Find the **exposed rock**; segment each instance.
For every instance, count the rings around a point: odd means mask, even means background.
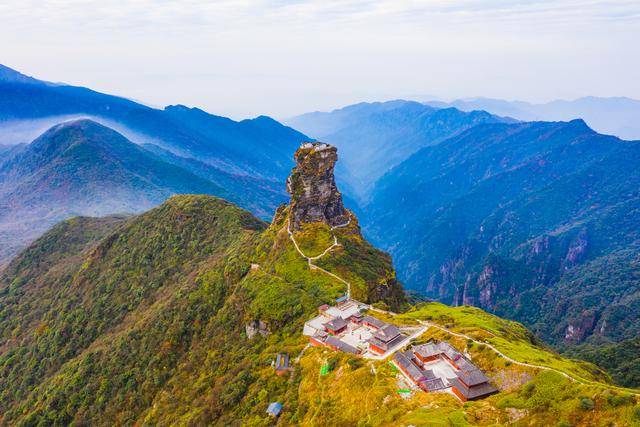
[[[495,278],[495,271],[491,265],[485,265],[477,280],[478,284],[479,291],[479,300],[482,307],[491,307],[494,303],[494,298],[497,291],[497,286]]]
[[[245,331],[248,339],[252,339],[258,333],[263,336],[267,336],[269,333],[268,327],[264,321],[258,320],[253,320],[253,321],[245,325]]]
[[[293,230],[299,230],[302,223],[323,222],[331,226],[339,226],[347,223],[349,219],[348,213],[343,204],[341,195],[336,186],[334,176],[334,168],[338,157],[336,148],[330,145],[321,143],[304,143],[295,153],[296,166],[287,181],[287,189],[291,196],[291,226]]]
[[[582,230],[580,234],[572,241],[570,246],[567,252],[564,262],[563,262],[565,271],[566,270],[580,263],[585,257],[588,247],[588,236],[586,230]]]
[[[564,335],[565,342],[580,342],[585,339],[585,337],[593,332],[598,319],[597,313],[590,311],[582,314],[580,318],[573,322],[569,322]]]

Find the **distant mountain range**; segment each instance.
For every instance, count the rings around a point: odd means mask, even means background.
[[[289,156],[306,136],[265,116],[237,122],[227,118],[209,114],[201,110],[180,105],[167,107],[161,110],[149,107],[124,98],[99,93],[86,88],[64,85],[55,85],[30,78],[4,66],[0,79],[0,144],[29,142],[45,129],[61,121],[73,118],[91,118],[117,130],[135,143],[151,143],[183,157],[193,158],[221,168],[231,173],[258,176],[281,182],[288,174],[293,164]],[[4,131],[13,140],[7,141],[3,135]],[[22,135],[23,140],[15,140]]]
[[[382,103],[362,103],[325,113],[310,113],[290,119],[288,123],[321,140],[337,145],[345,163],[339,177],[356,201],[366,236],[394,256],[399,276],[411,290],[453,305],[475,305],[528,324],[535,332],[559,346],[587,342],[618,342],[633,338],[640,330],[640,316],[620,313],[631,306],[633,313],[640,311],[640,237],[635,224],[640,223],[640,144],[596,133],[581,118],[565,122],[518,122],[501,115],[529,118],[488,104],[487,109],[496,115],[472,109],[480,104],[465,103],[428,105],[400,100]]]
[[[124,212],[137,213],[163,202],[169,195],[183,193],[200,193],[216,195],[232,201],[268,220],[276,207],[287,199],[283,183],[293,164],[290,154],[308,137],[265,116],[238,122],[184,106],[172,106],[159,110],[122,98],[95,92],[89,89],[41,81],[2,66],[0,75],[0,265],[53,224],[74,215],[101,215]]]
[[[112,213],[131,213],[143,211],[160,203],[175,193],[203,193],[234,199],[230,192],[212,182],[165,161],[148,151],[132,143],[115,131],[89,120],[78,120],[57,125],[30,144],[18,146],[0,155],[0,236],[1,242],[0,259],[5,259],[53,225],[63,219],[78,215],[101,216]]]
[[[379,103],[360,103],[329,112],[317,112],[305,114],[287,120],[288,124],[317,139],[332,143],[339,148],[342,162],[338,167],[337,176],[347,194],[361,203],[367,200],[374,183],[389,170],[398,165],[423,147],[436,144],[462,131],[481,123],[512,123],[516,120],[494,116],[484,111],[463,112],[455,108],[435,108],[417,102],[399,100]]]
[[[475,305],[526,323],[542,336],[557,343],[591,340],[617,341],[637,336],[640,326],[640,234],[640,141],[629,142],[595,133],[581,119],[568,122],[536,122],[517,124],[481,124],[435,146],[422,149],[386,175],[376,184],[371,202],[367,206],[367,232],[371,239],[394,254],[401,277],[409,287],[436,299],[455,305]]]
[[[558,100],[546,103],[535,104],[521,101],[510,101],[486,98],[477,98],[457,100],[450,102],[433,101],[426,104],[439,108],[455,107],[463,111],[484,110],[497,115],[511,117],[524,121],[566,121],[581,118],[592,128],[601,133],[613,135],[628,140],[640,140],[640,101],[624,97],[584,97],[573,100]]]

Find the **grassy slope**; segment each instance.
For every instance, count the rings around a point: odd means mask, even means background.
[[[502,390],[499,394],[477,402],[461,403],[450,395],[415,393],[408,399],[402,399],[396,391],[403,386],[398,384],[395,370],[385,362],[369,362],[317,348],[306,354],[301,363],[303,378],[300,388],[300,408],[304,408],[304,422],[313,425],[433,425],[451,426],[511,424],[516,425],[543,425],[552,420],[559,425],[587,426],[600,425],[634,425],[640,422],[640,408],[637,397],[626,391],[602,383],[598,386],[573,382],[556,372],[523,367],[503,359],[486,346],[453,336],[432,327],[418,341],[446,340],[469,355],[476,364],[483,369]],[[520,324],[498,318],[475,308],[465,307],[454,308],[430,302],[393,318],[397,323],[414,324],[417,319],[432,322],[487,342],[517,361],[530,362],[551,367],[594,382],[607,380],[598,369],[587,363],[562,358],[544,347]],[[319,376],[320,367],[327,362],[333,368],[327,376]]]
[[[293,246],[286,231],[286,208],[279,211],[269,227],[227,202],[204,196],[180,196],[149,212],[118,223],[102,239],[96,234],[71,252],[70,257],[58,256],[29,276],[32,263],[22,256],[11,269],[30,279],[19,282],[6,275],[0,285],[3,320],[0,335],[5,343],[0,349],[0,424],[21,425],[84,423],[94,425],[132,424],[165,425],[272,425],[265,413],[269,401],[281,401],[286,409],[278,422],[282,425],[423,425],[435,422],[451,425],[502,423],[520,416],[522,425],[552,418],[584,426],[586,418],[630,424],[635,409],[632,399],[619,392],[580,386],[554,373],[543,373],[509,364],[485,348],[455,338],[451,343],[463,349],[507,391],[482,402],[463,405],[450,396],[420,393],[407,400],[397,397],[395,373],[386,362],[370,363],[323,349],[308,349],[290,376],[276,377],[270,365],[276,353],[284,351],[295,357],[307,344],[300,332],[304,321],[313,314],[318,306],[344,293],[344,285],[317,270],[311,270]],[[418,318],[437,320],[480,338],[487,337],[505,352],[518,350],[513,356],[545,358],[569,370],[598,379],[596,370],[589,365],[557,359],[535,342],[523,326],[502,320],[476,309],[453,309],[431,304],[399,316],[395,321],[413,323]],[[394,274],[387,257],[369,247],[352,229],[336,232],[342,245],[322,266],[354,281],[356,289],[376,302],[377,286]],[[249,339],[244,326],[261,323],[268,333]],[[47,234],[26,253],[48,252],[38,246],[62,237]],[[451,337],[431,329],[422,339]],[[318,370],[326,362],[332,371],[321,378]],[[72,235],[84,235],[84,227],[79,223]],[[385,304],[395,305],[397,294],[391,293]],[[63,265],[67,274],[59,276],[56,270]],[[579,408],[593,402],[595,410]],[[39,299],[44,290],[52,298]]]
[[[199,425],[214,420],[230,425],[241,419],[265,422],[266,399],[280,399],[295,408],[297,380],[275,379],[269,365],[276,352],[287,351],[293,355],[307,344],[299,332],[303,323],[321,303],[330,302],[344,293],[344,285],[320,272],[309,270],[306,261],[297,254],[285,229],[286,215],[283,210],[269,228],[251,215],[223,201],[206,196],[178,196],[148,213],[132,218],[110,230],[96,246],[86,246],[76,260],[60,256],[49,268],[30,275],[28,280],[16,281],[13,273],[5,277],[0,287],[3,320],[0,336],[9,339],[0,353],[1,387],[0,400],[1,424],[131,423],[143,420],[153,424],[192,422]],[[249,339],[244,327],[260,321],[270,334]],[[63,236],[46,235],[24,254],[48,251],[40,246]],[[25,254],[15,262],[28,272],[33,263]],[[56,270],[62,266],[69,273],[58,277]],[[42,271],[56,280],[40,280]],[[258,270],[250,270],[250,264],[260,264]],[[43,292],[51,298],[40,299]]]

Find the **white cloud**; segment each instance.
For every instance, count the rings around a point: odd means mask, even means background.
[[[640,25],[640,3],[636,1],[542,0],[523,1],[507,0],[379,0],[312,1],[256,0],[114,0],[104,1],[74,0],[4,0],[0,5],[1,62],[46,79],[81,84],[158,104],[181,102],[201,106],[213,112],[237,116],[265,113],[279,116],[361,100],[431,92],[442,97],[483,95],[536,100],[587,95],[623,95],[640,97],[640,84],[638,80]]]

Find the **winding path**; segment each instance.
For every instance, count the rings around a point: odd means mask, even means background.
[[[342,245],[337,240],[337,236],[332,235],[334,240],[333,244],[327,248],[319,255],[311,257],[307,256],[300,248],[295,239],[293,231],[291,229],[290,218],[289,216],[287,226],[287,231],[290,238],[293,243],[296,250],[302,257],[306,259],[311,270],[318,270],[328,275],[346,285],[347,287],[346,297],[351,298],[351,284],[347,281],[315,264],[312,262],[321,258],[337,247]],[[334,229],[345,227],[349,225],[351,221],[351,216],[346,223],[331,227],[330,230],[336,230]]]
[[[411,337],[410,341],[425,332],[428,328],[432,327],[451,335],[471,341],[477,344],[485,346],[512,364],[530,368],[555,372],[570,380],[570,381],[589,386],[597,386],[605,388],[611,388],[604,384],[575,377],[555,368],[518,361],[506,355],[489,343],[477,340],[465,334],[455,332],[436,324],[416,319],[418,323],[425,327],[419,331],[421,333]],[[346,295],[349,299],[351,296],[351,284],[347,281],[332,273],[314,264],[313,261],[320,259],[336,247],[341,246],[335,235],[333,235],[334,241],[332,245],[326,249],[319,255],[312,257],[307,256],[299,247],[290,226],[290,218],[288,218],[287,231],[292,242],[296,250],[302,257],[306,259],[311,270],[319,270],[346,285],[347,289]],[[398,315],[397,313],[377,308],[370,305],[366,305],[369,310],[389,315],[393,317]],[[331,227],[331,230],[348,226],[352,220],[350,216],[346,223]],[[640,396],[640,393],[625,389],[626,392],[635,396]],[[296,359],[297,362],[307,347],[301,353]],[[485,331],[494,336],[490,331]]]

